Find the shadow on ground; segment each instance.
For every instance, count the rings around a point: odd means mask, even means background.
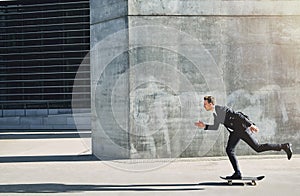
[[[8,163],[27,162],[66,162],[71,161],[69,162],[80,161],[95,161],[99,160],[96,156],[89,154],[85,155],[56,155],[50,156],[52,155],[40,156],[10,156],[0,157],[0,163]]]
[[[204,183],[199,183],[199,185],[204,186],[242,186],[249,185],[253,186],[252,185],[251,183],[233,183],[230,185],[226,182],[202,182]]]
[[[102,191],[150,191],[148,192],[155,191],[199,191],[206,190],[202,187],[209,186],[244,186],[244,183],[234,183],[231,185],[229,185],[225,182],[201,182],[203,183],[191,184],[193,183],[180,184],[176,183],[172,184],[139,184],[119,185],[115,185],[105,184],[101,185],[81,184],[71,184],[49,183],[27,184],[4,184],[0,185],[0,193],[56,193],[77,192],[86,192],[93,191],[91,192]]]
[[[69,184],[47,183],[40,184],[6,184],[0,185],[0,193],[51,193],[74,192],[98,191],[192,191],[205,190],[199,187],[198,188],[199,184],[149,184],[127,185],[100,185],[78,184]]]

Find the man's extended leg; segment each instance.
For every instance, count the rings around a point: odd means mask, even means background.
[[[257,152],[272,151],[279,151],[283,150],[287,153],[288,159],[290,159],[292,155],[291,145],[287,143],[288,144],[271,144],[267,143],[263,144],[259,144],[254,135],[249,129],[247,129],[242,133],[240,134],[240,138],[244,141],[253,149]]]
[[[235,148],[238,143],[240,139],[238,135],[236,133],[232,132],[229,137],[226,149],[226,152],[228,156],[233,168],[235,172],[232,176],[228,176],[228,178],[241,178],[241,173],[239,168],[237,159],[235,155]]]

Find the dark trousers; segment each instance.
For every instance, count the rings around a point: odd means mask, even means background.
[[[279,151],[282,149],[281,144],[269,144],[267,143],[263,144],[259,144],[254,135],[249,129],[244,130],[246,131],[236,131],[230,132],[230,134],[226,149],[226,152],[228,156],[234,170],[236,172],[240,173],[240,171],[235,153],[235,148],[239,141],[242,140],[248,144],[252,149],[259,153],[259,152],[270,151]]]

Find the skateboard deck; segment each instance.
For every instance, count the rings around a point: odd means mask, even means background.
[[[256,181],[260,181],[260,180],[264,179],[265,176],[249,177],[243,177],[240,179],[228,179],[225,177],[220,176],[221,179],[226,180],[229,185],[232,185],[233,181],[247,182],[251,183],[251,185],[255,186],[257,184]]]

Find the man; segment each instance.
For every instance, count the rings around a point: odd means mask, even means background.
[[[224,125],[230,133],[226,149],[227,154],[234,170],[234,174],[232,176],[228,176],[225,178],[241,179],[242,177],[239,167],[237,159],[235,155],[235,148],[239,141],[242,140],[245,142],[253,149],[257,152],[271,151],[279,151],[283,150],[286,152],[288,160],[290,160],[292,156],[292,151],[290,143],[280,144],[268,144],[270,143],[263,144],[259,144],[257,140],[254,138],[253,134],[259,131],[258,127],[254,123],[249,120],[247,116],[240,112],[236,112],[229,108],[225,106],[221,106],[214,104],[217,102],[213,96],[204,96],[204,108],[208,111],[214,112],[214,125],[208,125],[201,121],[194,123],[200,128],[204,128],[204,130],[217,130],[220,124]]]

